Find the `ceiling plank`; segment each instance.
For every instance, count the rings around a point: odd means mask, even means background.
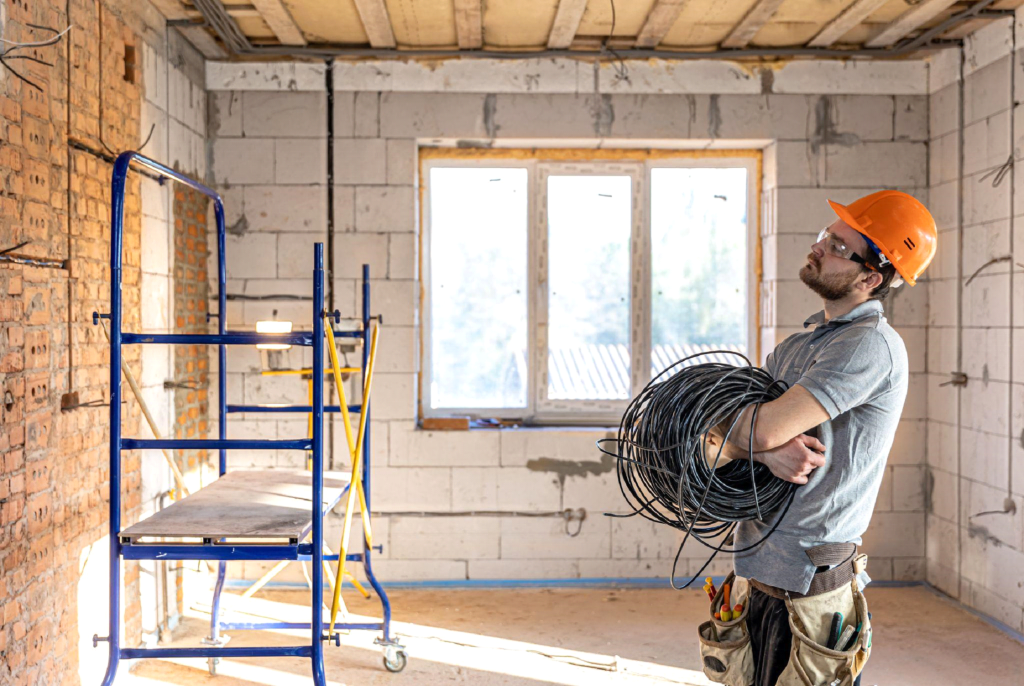
[[[636,48],[653,48],[660,44],[679,16],[688,0],[657,0],[647,17],[636,41]]]
[[[745,48],[765,24],[770,20],[784,0],[759,0],[755,4],[739,23],[735,26],[728,36],[722,41],[721,46],[725,48]]]
[[[265,21],[283,45],[296,46],[305,46],[307,43],[301,31],[281,0],[250,0]]]
[[[458,44],[460,49],[477,49],[482,48],[483,42],[482,17],[482,0],[454,0],[454,7]]]
[[[560,0],[550,32],[547,45],[549,49],[564,49],[569,48],[573,41],[587,6],[587,0]]]
[[[865,47],[872,48],[887,47],[895,43],[954,4],[957,0],[924,0],[917,5],[912,7],[900,16],[877,35],[866,43]]]
[[[889,0],[857,0],[823,27],[821,31],[808,43],[809,47],[827,48],[831,46],[852,29],[858,25],[876,10],[884,5]]]
[[[390,20],[384,0],[354,0],[359,15],[371,46],[375,48],[396,48],[396,42]]]

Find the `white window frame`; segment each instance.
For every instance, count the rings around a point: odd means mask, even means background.
[[[648,252],[641,242],[644,232],[644,226],[643,163],[639,161],[587,161],[583,162],[540,162],[537,168],[536,186],[533,195],[537,198],[533,240],[536,270],[534,294],[536,301],[535,335],[537,351],[532,360],[534,367],[537,411],[535,419],[541,423],[594,422],[617,421],[641,385],[638,373],[640,320],[637,316],[641,309],[640,290],[636,286],[643,269],[643,255]],[[552,400],[547,397],[548,383],[548,303],[547,270],[549,265],[547,208],[548,180],[551,176],[628,176],[631,180],[631,197],[629,318],[630,378],[629,398],[622,400]]]
[[[747,254],[745,274],[746,282],[747,306],[745,310],[747,338],[746,354],[752,365],[759,366],[758,351],[758,282],[755,270],[757,266],[757,249],[760,239],[759,231],[761,210],[758,196],[760,185],[758,159],[750,157],[723,157],[719,158],[671,158],[645,161],[644,209],[651,207],[652,170],[656,168],[745,168],[747,172]],[[634,397],[651,379],[652,325],[652,264],[650,258],[650,241],[652,228],[649,217],[644,228],[646,256],[644,271],[648,278],[640,280],[643,288],[642,300],[646,305],[641,308],[642,322],[640,348],[643,358],[641,362],[641,385],[633,391]]]
[[[755,271],[759,237],[759,165],[756,157],[696,157],[683,156],[641,160],[599,160],[575,162],[547,161],[541,157],[529,159],[501,158],[433,158],[422,160],[423,207],[421,243],[423,292],[422,327],[421,417],[469,416],[476,418],[520,419],[531,425],[616,425],[629,401],[547,400],[547,248],[547,178],[552,175],[629,175],[632,179],[631,275],[630,286],[630,399],[650,381],[652,333],[652,295],[650,241],[651,236],[650,201],[652,171],[656,168],[745,168],[747,172],[747,225],[746,306],[747,355],[756,366],[758,287]],[[432,408],[430,395],[432,382],[431,299],[431,235],[430,178],[432,168],[519,168],[527,170],[527,353],[527,400],[525,408]]]
[[[475,417],[508,419],[529,418],[535,414],[535,390],[533,386],[534,376],[529,368],[535,355],[535,337],[533,328],[535,303],[530,294],[531,286],[534,282],[535,261],[532,256],[532,226],[535,209],[534,184],[536,160],[496,159],[430,159],[423,162],[423,232],[421,241],[423,297],[423,308],[421,320],[423,328],[422,341],[423,346],[422,373],[421,416],[428,417],[468,416]],[[524,286],[527,297],[527,383],[525,408],[431,408],[432,373],[431,306],[431,234],[430,230],[431,210],[430,175],[433,168],[518,168],[527,170],[527,244],[524,249],[527,262],[527,279]]]

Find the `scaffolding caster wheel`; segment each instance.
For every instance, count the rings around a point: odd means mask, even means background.
[[[385,667],[389,672],[396,673],[403,671],[407,664],[407,655],[404,650],[387,647],[384,652],[383,663]]]
[[[220,661],[220,658],[210,657],[208,660],[208,669],[211,676],[217,676],[217,665]]]

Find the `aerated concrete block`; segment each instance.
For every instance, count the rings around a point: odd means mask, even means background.
[[[306,185],[326,183],[326,139],[275,139],[275,171],[274,182],[278,184]]]
[[[825,186],[860,186],[875,189],[880,186],[891,187],[923,187],[927,185],[927,146],[921,142],[896,141],[892,142],[865,142],[854,146],[828,145],[821,147],[825,157]]]
[[[417,225],[416,208],[416,199],[412,186],[356,186],[355,191],[355,226],[357,231],[374,233],[385,232],[412,233]]]
[[[487,96],[483,94],[440,94],[387,92],[380,96],[380,136],[386,138],[468,137],[484,139],[490,135],[485,124],[485,103]]]
[[[585,520],[578,536],[572,537],[566,534],[564,520],[552,518],[526,518],[512,517],[501,519],[501,559],[560,559],[585,558],[610,559],[610,518],[599,518]]]
[[[499,479],[505,474],[506,470],[494,467],[480,467],[462,466],[452,470],[452,507],[453,511],[498,510],[497,488]]]
[[[868,529],[863,536],[863,551],[872,557],[912,557],[923,556],[924,548],[925,516],[923,512],[875,512]]]
[[[394,468],[375,465],[372,472],[373,506],[374,511],[382,513],[401,511],[451,511],[451,468]]]
[[[265,186],[247,186],[244,190],[245,231],[260,232],[309,232],[326,231],[326,204],[327,188],[320,186],[288,186],[269,185]]]
[[[242,94],[242,112],[244,136],[251,138],[324,138],[326,134],[326,94],[314,92],[285,92],[247,91]]]
[[[500,520],[495,517],[458,517],[446,518],[392,517],[390,521],[390,541],[392,557],[396,559],[417,559],[421,560],[460,559],[473,560],[498,558],[500,545]]]
[[[579,566],[583,562],[571,559],[499,559],[495,560],[468,560],[468,579],[490,579],[494,580],[517,579],[574,579],[580,577]]]
[[[929,95],[895,95],[895,104],[894,140],[925,141],[929,139]]]
[[[269,184],[274,182],[274,141],[267,139],[256,140],[237,138],[218,138],[212,142],[212,166],[216,183],[229,185],[248,184]],[[181,156],[176,156],[172,150],[171,158],[178,161]]]
[[[207,128],[211,137],[239,137],[243,136],[242,125],[242,93],[235,91],[211,91],[208,97]]]
[[[387,141],[376,138],[356,138],[348,139],[340,138],[335,140],[334,159],[334,183],[345,185],[370,185],[387,183]]]
[[[998,59],[966,77],[964,84],[964,125],[970,124],[1010,108],[1011,101],[1010,82],[1010,72],[1011,64],[1009,55]]]
[[[415,139],[389,139],[386,144],[387,152],[387,184],[392,185],[415,185],[417,176],[418,152],[418,147]]]
[[[391,438],[391,451],[389,464],[394,467],[407,466],[497,466],[499,462],[499,444],[498,431],[426,431],[414,428],[405,431],[396,427]]]

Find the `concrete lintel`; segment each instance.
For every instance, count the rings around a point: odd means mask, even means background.
[[[928,90],[929,94],[935,93],[950,85],[958,82],[960,78],[960,64],[961,54],[960,50],[942,50],[932,55],[928,60]]]
[[[236,91],[240,90],[261,91],[322,91],[325,87],[325,66],[319,63],[273,62],[254,62],[242,63],[206,61],[207,88],[211,91]]]
[[[885,62],[817,60],[796,60],[779,67],[747,65],[725,60],[626,60],[623,64],[606,62],[596,67],[592,61],[563,58],[526,58],[519,60],[454,59],[433,61],[417,60],[335,61],[335,91],[494,93],[737,94],[779,93],[800,94],[926,94],[929,90],[927,61]],[[322,90],[324,86],[324,65],[312,63],[233,63],[207,62],[207,81],[209,90]]]
[[[924,60],[894,61],[849,61],[843,62],[831,60],[827,61],[793,61],[774,73],[772,92],[794,94],[840,94],[903,95],[928,94],[928,75],[927,64]]]
[[[720,139],[712,140],[690,139],[638,139],[604,138],[572,139],[566,138],[550,139],[528,138],[510,138],[480,139],[430,138],[417,140],[418,146],[441,148],[479,147],[502,149],[553,149],[557,148],[578,149],[667,149],[685,151],[718,150],[741,150],[764,149],[772,142],[766,139]]]
[[[964,69],[965,77],[1010,54],[1012,39],[1012,29],[1014,18],[1006,17],[992,22],[965,38],[964,42],[965,60]]]

